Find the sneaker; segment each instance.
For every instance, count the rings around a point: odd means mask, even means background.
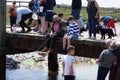
[[[31,30],[30,26],[26,32],[27,32],[27,33],[31,31]]]

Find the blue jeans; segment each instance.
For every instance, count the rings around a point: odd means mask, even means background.
[[[75,18],[73,19],[79,19],[80,13],[80,9],[72,9],[71,15]]]
[[[88,20],[89,26],[89,37],[91,37],[92,36],[92,32],[94,37],[96,37],[96,31],[97,19],[93,18],[89,18]]]
[[[106,77],[110,69],[105,67],[99,66],[98,70],[97,79],[98,80],[105,80]]]

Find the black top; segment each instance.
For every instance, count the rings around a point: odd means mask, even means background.
[[[47,5],[46,2],[43,1],[39,6],[43,6],[44,7],[43,12],[46,12]]]
[[[29,9],[33,11],[34,2],[32,1],[30,1],[29,4]]]
[[[53,8],[56,4],[56,0],[46,0],[47,6],[47,10],[53,10]]]
[[[95,5],[95,0],[94,0],[90,3],[88,3],[87,8],[88,18],[95,18],[96,15],[98,10],[97,9]]]
[[[80,0],[72,0],[72,9],[81,9],[82,3],[82,1]]]

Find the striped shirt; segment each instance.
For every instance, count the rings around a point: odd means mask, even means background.
[[[79,36],[79,28],[77,23],[76,22],[72,22],[74,23],[69,24],[69,30],[68,34],[69,36],[74,35]]]

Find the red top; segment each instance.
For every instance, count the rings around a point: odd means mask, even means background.
[[[15,13],[10,13],[10,16],[17,17],[17,14]],[[13,8],[16,9],[18,7],[13,5],[9,7],[9,9]]]

